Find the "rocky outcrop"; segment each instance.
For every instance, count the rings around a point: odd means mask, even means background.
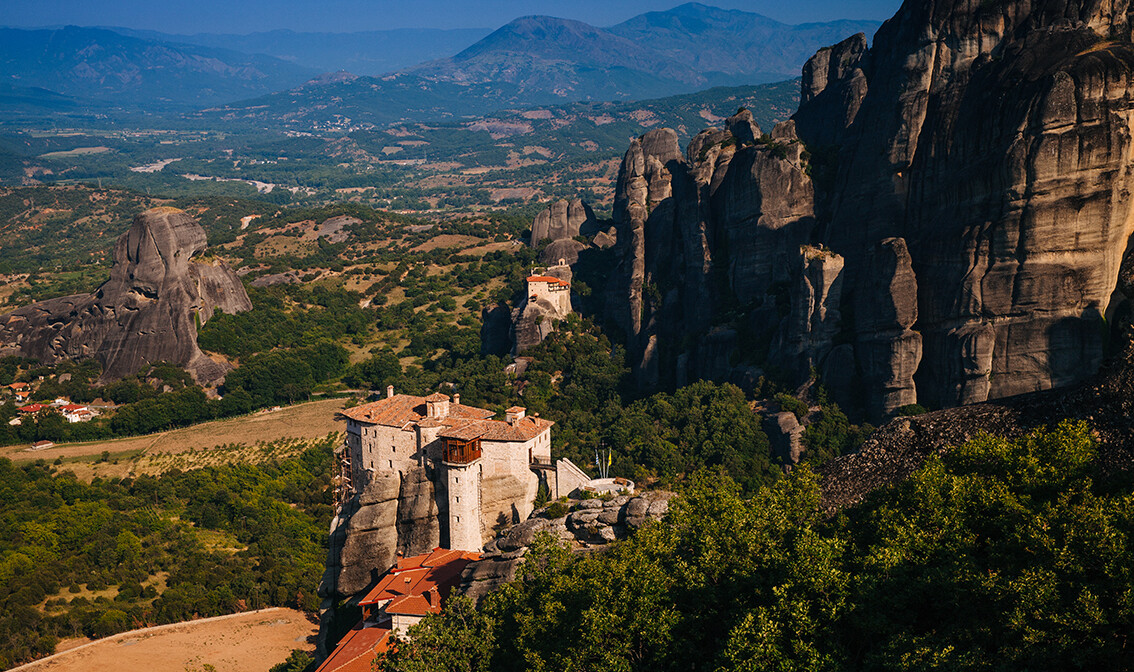
[[[781,465],[792,465],[798,463],[804,451],[803,436],[805,428],[794,413],[786,411],[782,411],[767,415],[762,423],[771,445],[772,454]]]
[[[1079,0],[942,0],[907,4],[875,34],[872,48],[861,34],[817,53],[804,68],[799,112],[766,137],[752,133],[736,119],[695,137],[682,158],[672,133],[657,130],[631,143],[623,162],[615,196],[619,270],[611,286],[611,316],[630,336],[629,354],[640,384],[719,374],[717,365],[699,358],[701,336],[726,327],[739,333],[730,360],[800,374],[804,364],[824,375],[837,355],[843,390],[857,389],[868,414],[880,418],[909,403],[948,407],[1071,384],[1099,369],[1107,335],[1107,318],[1126,308],[1118,277],[1134,227],[1130,186],[1134,177],[1134,54],[1128,6]],[[837,319],[821,319],[818,332],[804,330],[820,269],[801,262],[801,246],[820,245],[843,260]]]
[[[638,496],[622,495],[606,501],[600,499],[568,500],[565,515],[550,519],[551,506],[534,511],[527,520],[501,532],[485,546],[482,559],[467,566],[462,575],[461,592],[478,601],[501,585],[514,579],[525,554],[537,535],[544,533],[578,551],[600,548],[612,542],[625,538],[648,521],[661,519],[669,510],[669,502],[675,493],[663,491],[651,491]]]
[[[695,378],[729,379],[746,368],[734,366],[734,359],[754,363],[755,353],[735,357],[743,333],[753,341],[771,342],[791,302],[784,290],[803,267],[801,247],[811,239],[815,226],[813,184],[805,166],[803,149],[790,122],[777,126],[770,136],[763,136],[746,109],[726,120],[727,130],[710,129],[693,138],[684,154],[679,150],[676,133],[667,129],[652,131],[632,142],[624,158],[616,187],[614,217],[618,232],[614,252],[618,265],[606,296],[611,318],[627,333],[630,358],[640,387],[647,388]],[[743,309],[751,319],[735,319]],[[725,350],[718,346],[727,340],[732,344]]]
[[[855,505],[872,492],[903,480],[923,465],[928,458],[941,454],[984,433],[1005,438],[1014,438],[1065,419],[1085,422],[1098,442],[1097,476],[1101,482],[1116,476],[1127,480],[1134,465],[1134,350],[1129,339],[1134,335],[1126,319],[1124,327],[1127,341],[1124,351],[1106,363],[1100,373],[1081,383],[1064,388],[1026,394],[1004,399],[952,408],[913,417],[899,417],[878,428],[857,452],[834,459],[820,467],[822,495],[821,505],[829,513]]]
[[[537,247],[546,240],[555,241],[574,238],[595,228],[596,220],[592,209],[579,198],[571,201],[563,200],[556,201],[538,214],[533,222],[530,243],[531,247]]]
[[[325,650],[327,635],[337,615],[336,607],[341,601],[350,599],[369,587],[375,579],[395,564],[398,554],[409,556],[427,552],[441,544],[440,517],[444,512],[438,507],[445,504],[444,493],[438,496],[432,481],[424,468],[415,468],[402,475],[395,472],[372,472],[372,477],[366,487],[344,504],[331,523],[325,570],[318,589],[321,598],[319,648]]]
[[[63,297],[33,304],[0,317],[0,351],[52,363],[65,359],[97,358],[103,365],[103,382],[131,375],[150,364],[165,361],[185,367],[199,383],[210,383],[222,378],[228,369],[201,353],[196,341],[198,324],[204,324],[218,309],[231,314],[252,308],[239,278],[222,262],[207,262],[193,259],[207,248],[205,231],[185,212],[172,208],[156,208],[138,215],[127,233],[117,239],[110,279],[92,294]]]

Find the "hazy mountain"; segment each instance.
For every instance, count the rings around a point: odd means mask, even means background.
[[[798,76],[801,65],[819,48],[858,32],[872,33],[880,24],[868,21],[843,21],[820,24],[786,25],[755,13],[720,9],[692,2],[667,11],[643,14],[609,28],[599,28],[580,22],[544,16],[519,17],[454,57],[411,68],[407,73],[433,80],[461,82],[501,81],[516,84],[524,91],[549,91],[565,97],[583,99],[609,96],[612,91],[626,97],[677,93],[715,85],[775,81]]]
[[[244,98],[295,86],[309,78],[316,72],[273,57],[243,54],[233,51],[135,38],[107,30],[76,27],[43,30],[0,29],[0,82],[18,87],[47,89],[64,95],[113,102],[120,105],[207,105]]]
[[[381,75],[424,62],[452,56],[491,33],[489,28],[451,29],[404,29],[347,33],[310,33],[279,30],[246,34],[204,34],[181,35],[114,27],[109,29],[124,35],[152,40],[234,50],[244,53],[269,55],[301,66],[321,71],[346,70],[359,75]]]
[[[749,12],[722,10],[698,4],[686,4],[666,12],[651,12],[606,29],[576,21],[542,16],[518,18],[453,57],[432,61],[383,78],[365,77],[319,86],[309,86],[227,106],[220,113],[231,119],[286,120],[291,124],[311,123],[344,127],[480,115],[504,108],[594,100],[638,100],[686,93],[720,85],[755,84],[797,77],[803,62],[820,48],[857,32],[874,33],[878,22],[850,21],[792,26]]]

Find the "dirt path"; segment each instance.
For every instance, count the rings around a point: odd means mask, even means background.
[[[15,668],[9,672],[178,672],[204,670],[210,664],[218,672],[266,672],[273,666],[284,661],[293,649],[314,650],[313,639],[318,630],[301,611],[279,608],[271,608],[257,611],[130,631],[85,644],[46,658]]]

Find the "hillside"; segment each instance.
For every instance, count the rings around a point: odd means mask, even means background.
[[[46,89],[59,94],[127,107],[143,105],[150,111],[165,106],[196,106],[220,103],[296,86],[313,75],[314,71],[268,56],[248,55],[229,50],[168,43],[126,36],[107,30],[71,26],[52,30],[25,30],[0,27],[0,70],[5,85]]]

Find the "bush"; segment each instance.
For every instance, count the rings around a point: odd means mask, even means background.
[[[546,517],[549,519],[555,519],[563,517],[569,513],[569,509],[568,505],[557,501],[550,505],[545,512]]]
[[[784,411],[792,412],[800,421],[807,414],[809,409],[806,403],[785,393],[779,393],[774,396],[774,399]]]
[[[928,409],[921,405],[916,403],[903,406],[896,409],[895,414],[897,416],[915,416],[925,414],[929,412]]]

